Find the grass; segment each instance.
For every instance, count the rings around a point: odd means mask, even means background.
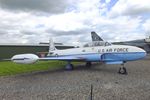
[[[66,63],[67,62],[59,61],[40,61],[34,64],[18,64],[8,61],[4,61],[0,62],[0,76],[14,75],[23,73],[27,73],[37,71],[52,70],[54,70],[64,68],[64,67]],[[75,64],[80,64],[78,63],[72,63]]]

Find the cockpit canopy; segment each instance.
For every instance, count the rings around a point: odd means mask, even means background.
[[[82,46],[85,47],[89,47],[102,46],[110,46],[111,44],[111,43],[103,41],[95,41],[88,43]]]

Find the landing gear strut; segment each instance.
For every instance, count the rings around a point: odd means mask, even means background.
[[[118,73],[120,74],[127,75],[128,74],[126,68],[124,67],[124,63],[120,65],[122,66],[120,67]]]
[[[90,62],[86,62],[86,67],[89,67],[87,68],[91,67],[92,63]]]
[[[68,63],[65,68],[67,70],[73,70],[73,66],[74,68],[73,63],[72,65],[70,61],[68,61]]]

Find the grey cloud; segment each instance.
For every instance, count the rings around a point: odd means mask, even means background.
[[[22,30],[19,32],[25,35],[34,35],[36,33],[34,31],[28,30]]]
[[[54,36],[64,36],[64,35],[68,36],[75,35],[75,36],[87,33],[88,32],[90,32],[89,29],[84,29],[73,31],[61,31],[49,29],[47,30],[46,31],[46,32],[52,34]]]
[[[6,34],[8,32],[6,30],[0,29],[0,36]]]
[[[51,34],[52,37],[58,38],[58,40],[55,40],[63,43],[72,43],[73,41],[76,42],[82,43],[91,41],[91,34],[90,36],[91,29],[84,29],[72,31],[61,31],[49,29],[48,28],[47,33]],[[59,40],[60,39],[62,40]]]
[[[0,43],[20,43],[25,39],[21,38],[24,36],[21,34],[14,34],[16,33],[12,34],[14,33],[8,34],[10,33],[7,33],[0,35]]]
[[[2,35],[5,34],[8,35],[9,33],[13,33],[14,31],[16,31],[17,26],[14,25],[2,24],[2,23],[0,23],[0,35]],[[17,32],[16,33],[17,33]]]
[[[124,11],[123,14],[126,15],[135,15],[146,14],[150,13],[150,7],[145,7],[141,8],[137,7],[134,7],[130,8],[130,7]]]
[[[68,5],[69,5],[70,1],[71,0],[54,0],[56,1],[50,0],[0,0],[0,7],[11,11],[20,11],[35,12],[42,12],[55,13],[59,13],[64,12]]]
[[[121,2],[121,0],[119,1],[114,5],[109,13],[111,17],[124,16],[141,16],[143,14],[150,14],[150,6],[146,5],[141,2],[141,4],[135,3],[133,4],[129,1],[131,0],[124,0],[124,2]],[[120,8],[120,5],[122,5],[122,8]],[[116,9],[113,9],[114,8]],[[118,9],[120,10],[117,10]]]

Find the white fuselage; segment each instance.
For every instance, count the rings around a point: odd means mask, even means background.
[[[140,52],[146,52],[142,49],[137,47],[132,46],[118,45],[111,45],[109,46],[104,46],[90,47],[79,48],[75,48],[63,50],[56,50],[51,52],[53,52],[52,56],[57,56],[68,55],[72,55],[87,54],[91,54],[95,53],[99,54],[110,53],[125,53]]]
[[[137,60],[142,58],[146,56],[146,52],[142,49],[137,47],[132,46],[120,45],[112,45],[108,46],[103,46],[89,47],[79,48],[75,48],[63,50],[56,50],[51,52],[51,56],[72,56],[80,58],[83,58],[87,60],[85,61],[91,61],[95,62],[100,61],[108,62],[117,61],[128,61]]]

